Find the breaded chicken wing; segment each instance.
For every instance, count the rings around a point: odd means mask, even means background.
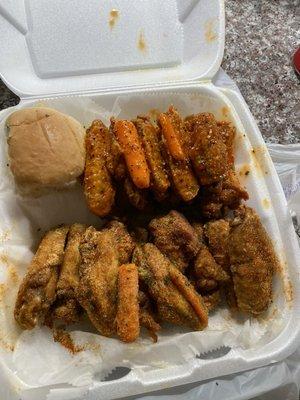
[[[138,294],[139,304],[139,310],[140,324],[141,326],[146,328],[153,341],[153,342],[157,342],[157,333],[160,329],[160,325],[156,322],[154,315],[153,308],[152,308],[149,296],[144,292],[141,290],[139,290],[139,296]]]
[[[100,333],[105,336],[111,336],[116,332],[115,320],[117,309],[117,286],[119,266],[121,264],[127,263],[130,259],[133,248],[133,243],[123,224],[113,221],[109,226],[101,231],[97,231],[91,227],[86,230],[80,245],[80,252],[82,259],[82,263],[79,268],[80,281],[76,291],[76,294],[79,302],[86,311],[91,321]]]
[[[63,261],[65,244],[69,227],[63,226],[58,228],[50,230],[43,238],[23,280],[19,289],[15,306],[14,315],[17,322],[24,329],[31,329],[35,327],[39,319],[43,318],[49,310],[50,307],[55,300],[56,288],[60,266]]]
[[[90,211],[99,216],[105,216],[109,214],[114,203],[115,191],[113,187],[110,174],[107,168],[110,149],[110,135],[108,130],[104,124],[99,120],[95,120],[87,131],[85,140],[86,146],[86,159],[84,175],[84,194]]]
[[[238,308],[242,311],[257,316],[266,310],[272,298],[272,276],[278,265],[278,261],[272,244],[261,222],[259,217],[254,210],[245,206],[241,206],[235,213],[235,218],[232,223],[231,231],[229,239],[229,254],[235,292]]]
[[[155,299],[160,319],[172,323],[179,325],[185,325],[196,330],[200,330],[207,326],[208,321],[207,310],[201,298],[194,289],[185,276],[180,273],[179,270],[152,244],[148,243],[141,246],[137,246],[134,252],[133,259],[138,266],[140,278],[148,288],[151,297]]]
[[[78,223],[71,226],[68,234],[66,247],[63,262],[60,271],[56,292],[56,300],[53,306],[52,318],[60,320],[68,324],[78,321],[81,313],[81,307],[77,301],[75,292],[79,281],[79,273],[78,271],[81,260],[79,251],[79,247],[83,233],[85,232],[86,226]]]
[[[219,132],[216,121],[213,115],[208,113],[204,113],[195,115],[186,118],[186,128],[190,135],[190,140],[191,146],[189,150],[189,155],[192,161],[194,169],[202,185],[209,185],[223,180],[226,176],[229,167],[227,157],[227,148]]]
[[[149,229],[154,239],[154,243],[162,253],[168,257],[172,263],[178,267],[182,271],[186,268],[191,260],[195,258],[200,248],[200,243],[196,232],[183,215],[172,209],[167,215],[153,219],[149,225]]]

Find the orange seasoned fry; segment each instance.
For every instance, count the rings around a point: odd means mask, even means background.
[[[143,189],[150,187],[150,174],[143,149],[141,145],[135,125],[130,121],[123,120],[119,120],[115,122],[114,128],[114,132],[124,154],[125,160],[130,174],[133,182],[138,188]]]
[[[110,144],[109,131],[100,120],[95,120],[87,131],[86,138],[86,160],[84,176],[84,192],[88,206],[91,212],[99,216],[105,216],[110,212],[114,202],[115,192],[114,187],[113,189],[111,178],[106,166]]]
[[[171,119],[167,114],[161,113],[159,116],[158,120],[160,124],[162,129],[162,133],[166,142],[166,144],[171,155],[174,159],[179,160],[183,160],[185,159],[185,155],[181,145],[180,139],[180,135],[176,128],[176,127],[173,126]]]
[[[191,284],[188,280],[176,267],[169,263],[169,274],[170,278],[173,283],[186,299],[192,307],[203,327],[206,327],[208,324],[208,312],[204,302],[201,299],[200,295],[196,293]]]
[[[140,330],[139,315],[138,290],[138,270],[136,264],[124,264],[119,267],[118,282],[118,306],[116,319],[117,333],[121,340],[125,342],[133,342],[138,338]]]

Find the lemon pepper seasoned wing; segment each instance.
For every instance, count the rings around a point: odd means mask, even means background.
[[[58,281],[57,283],[56,296],[56,301],[55,301],[52,313],[52,317],[63,321],[66,323],[72,323],[78,321],[81,311],[81,307],[77,301],[75,293],[79,282],[79,274],[78,270],[81,262],[79,247],[83,233],[85,232],[86,227],[81,224],[73,224],[70,228],[67,239],[67,243]]]
[[[160,199],[164,198],[168,189],[170,186],[170,184],[165,166],[165,162],[162,156],[161,151],[161,147],[159,141],[159,129],[150,123],[149,119],[146,117],[137,117],[134,121],[133,120],[142,143],[146,158],[151,174],[151,186],[155,193],[157,198]]]
[[[179,325],[185,325],[196,330],[200,330],[207,326],[207,310],[201,298],[194,289],[185,276],[181,274],[159,250],[151,242],[141,246],[137,246],[134,251],[133,260],[138,267],[140,278],[148,288],[150,295],[155,300],[160,319]]]
[[[228,244],[231,269],[238,308],[242,311],[257,316],[267,309],[272,297],[272,277],[274,272],[278,267],[278,261],[272,244],[261,222],[259,217],[254,210],[246,206],[242,206],[235,212],[235,218],[232,223]]]
[[[84,176],[84,192],[88,206],[91,212],[99,216],[104,216],[109,214],[114,203],[115,191],[112,185],[112,180],[107,168],[110,149],[110,135],[108,130],[100,120],[95,120],[87,131],[85,143],[86,143],[86,160]]]
[[[195,198],[199,190],[199,186],[196,178],[193,173],[188,156],[186,153],[186,145],[187,133],[183,121],[174,107],[170,107],[167,113],[161,113],[158,119],[161,129],[161,133],[163,145],[163,156],[167,164],[172,181],[173,187],[180,197],[183,200],[187,202]]]
[[[80,251],[82,259],[82,263],[79,268],[80,281],[76,291],[76,294],[79,302],[86,311],[91,321],[100,333],[105,336],[111,336],[116,332],[115,320],[117,309],[117,286],[119,265],[127,263],[130,259],[134,244],[122,223],[113,220],[105,229],[98,231],[91,227],[87,229],[84,235],[80,247]]]
[[[138,297],[139,301],[139,314],[140,324],[141,326],[146,328],[153,341],[156,343],[157,341],[157,332],[161,329],[160,325],[156,322],[154,315],[153,308],[151,305],[150,298],[144,291],[140,290],[139,291]]]
[[[15,319],[22,328],[27,329],[32,329],[37,323],[39,319],[45,316],[55,299],[56,286],[58,278],[58,270],[63,260],[66,238],[69,228],[65,226],[48,231],[42,240],[35,255],[21,284],[18,293],[14,313]]]
[[[200,248],[200,244],[198,236],[196,232],[183,215],[172,209],[167,215],[152,219],[149,225],[149,229],[154,239],[154,243],[162,253],[168,257],[172,263],[178,267],[181,271],[185,270],[188,265],[196,256]]]
[[[118,278],[118,305],[116,319],[117,334],[123,342],[133,342],[138,338],[140,330],[139,313],[138,290],[138,272],[136,264],[124,264],[119,267]]]
[[[186,122],[186,128],[190,135],[190,142],[192,145],[189,151],[189,155],[192,161],[194,169],[202,185],[209,185],[220,181],[225,178],[229,168],[226,145],[223,140],[218,129],[216,120],[213,115],[214,114],[205,113],[187,117]]]

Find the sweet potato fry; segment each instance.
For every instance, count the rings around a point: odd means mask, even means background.
[[[115,191],[112,185],[111,178],[106,166],[106,163],[110,146],[109,131],[100,120],[95,120],[87,131],[86,138],[86,160],[84,176],[84,193],[90,211],[99,216],[106,216],[111,210],[113,203],[114,203]]]
[[[115,126],[114,132],[119,143],[122,149],[129,172],[134,183],[138,188],[143,189],[150,187],[150,173],[147,164],[144,152],[140,142],[136,128],[131,121],[119,120],[115,122],[114,128]]]
[[[166,142],[167,147],[172,157],[176,160],[183,160],[185,159],[185,155],[180,141],[180,134],[172,123],[171,119],[167,114],[163,113],[162,112],[159,116],[158,120],[161,126],[163,136]]]
[[[140,330],[139,315],[138,290],[138,270],[136,264],[124,264],[119,267],[118,282],[118,306],[116,319],[117,333],[121,340],[125,342],[132,342],[136,340],[139,335]]]

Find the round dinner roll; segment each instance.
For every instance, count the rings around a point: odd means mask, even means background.
[[[61,187],[73,181],[83,173],[85,162],[85,130],[81,124],[75,119],[56,110],[44,107],[34,107],[17,111],[10,115],[6,122],[9,130],[8,139],[8,152],[10,160],[10,167],[16,181],[20,185],[37,189],[56,187]]]

